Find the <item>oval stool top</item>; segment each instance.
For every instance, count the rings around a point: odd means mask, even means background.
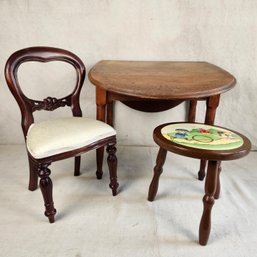
[[[190,157],[209,160],[228,160],[241,158],[247,154],[251,148],[251,144],[248,138],[241,134],[232,130],[217,126],[212,126],[200,123],[193,123],[181,122],[179,123],[169,123],[158,126],[154,131],[154,141],[161,147],[172,152]]]

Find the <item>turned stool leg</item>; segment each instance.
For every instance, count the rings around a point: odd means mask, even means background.
[[[204,180],[205,176],[205,169],[207,161],[205,160],[201,160],[200,163],[200,168],[198,174],[198,178],[200,181]]]
[[[222,168],[221,167],[221,163],[219,160],[218,165],[219,165],[218,170],[218,178],[216,191],[214,197],[216,200],[219,199],[220,193],[220,186],[221,188],[220,183],[220,175]]]
[[[80,168],[81,160],[81,156],[77,156],[75,157],[74,170],[74,176],[79,176],[80,174]]]
[[[202,246],[207,244],[211,228],[211,211],[215,201],[214,196],[216,192],[218,182],[219,170],[219,165],[220,163],[216,161],[209,161],[208,164],[207,175],[205,183],[205,195],[203,199],[204,208],[201,220],[199,230],[199,242]]]
[[[159,178],[163,170],[162,168],[165,162],[167,153],[167,150],[164,149],[160,147],[157,157],[156,161],[156,165],[154,168],[154,175],[151,183],[149,189],[148,195],[148,199],[149,201],[153,201],[156,195],[158,190]]]

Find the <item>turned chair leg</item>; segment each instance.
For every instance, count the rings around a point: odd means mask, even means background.
[[[79,176],[80,174],[80,170],[81,156],[76,156],[75,159],[74,172],[74,176]]]
[[[56,208],[55,210],[52,196],[52,191],[53,185],[52,187],[52,182],[49,176],[50,176],[51,171],[47,167],[51,164],[39,164],[38,167],[38,175],[40,178],[40,184],[39,182],[40,187],[43,197],[45,205],[45,216],[48,217],[50,223],[53,223],[55,220]]]
[[[204,208],[201,220],[199,230],[199,241],[200,245],[205,245],[207,244],[211,228],[211,211],[215,201],[214,196],[215,195],[219,178],[219,162],[215,161],[209,161],[208,164],[207,175],[205,183],[205,195],[203,199]]]
[[[102,168],[103,164],[104,148],[105,147],[100,147],[102,148],[98,148],[96,151],[97,168],[96,175],[97,179],[101,179],[103,174]]]
[[[29,163],[29,182],[28,189],[31,191],[33,191],[37,189],[38,185],[38,178],[37,169],[35,163],[30,159],[32,158],[28,157]]]
[[[158,189],[159,182],[159,178],[163,170],[163,168],[162,168],[165,162],[167,154],[167,150],[164,149],[160,147],[159,150],[156,160],[156,165],[154,168],[154,175],[151,183],[149,188],[148,195],[148,199],[149,201],[153,201],[157,193]]]
[[[108,154],[107,161],[109,169],[110,179],[110,183],[109,185],[112,190],[112,193],[114,197],[117,193],[117,190],[119,185],[117,181],[117,164],[116,149],[115,144],[109,144],[106,150]]]

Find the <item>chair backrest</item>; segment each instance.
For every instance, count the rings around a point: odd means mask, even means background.
[[[30,47],[17,51],[11,55],[7,61],[5,68],[5,77],[10,90],[15,98],[20,108],[22,117],[21,123],[25,140],[26,138],[27,132],[30,126],[34,122],[33,111],[43,110],[52,111],[60,107],[70,106],[72,111],[73,116],[82,116],[82,112],[80,107],[79,100],[80,93],[85,77],[85,67],[82,61],[74,54],[66,50],[57,48],[49,47]],[[50,96],[46,98],[41,101],[31,99],[26,96],[23,92],[20,86],[17,74],[20,65],[25,62],[29,62],[31,61],[42,62],[44,63],[54,61],[60,61],[65,62],[71,64],[75,68],[77,77],[74,89],[72,93],[66,96],[59,99]]]

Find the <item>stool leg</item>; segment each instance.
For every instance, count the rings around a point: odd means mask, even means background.
[[[151,183],[149,188],[148,195],[148,199],[149,201],[153,201],[156,195],[158,190],[159,178],[163,170],[163,168],[162,168],[165,162],[167,153],[167,150],[164,149],[160,147],[159,150],[156,161],[156,165],[154,168],[154,175]]]
[[[80,174],[80,168],[81,160],[81,156],[77,156],[75,157],[74,170],[74,176],[79,176]]]
[[[221,162],[218,162],[219,167],[218,168],[218,178],[216,191],[214,197],[216,200],[219,199],[220,193],[220,174],[222,169],[221,166]]]
[[[219,162],[215,161],[209,161],[208,164],[207,175],[205,183],[205,195],[203,199],[204,208],[201,220],[199,230],[199,241],[200,245],[205,245],[207,244],[211,228],[211,211],[215,201],[214,199],[214,195],[216,192],[217,185],[218,181],[219,171]]]
[[[198,174],[198,178],[200,181],[204,180],[205,176],[205,169],[207,161],[205,160],[201,160],[200,163],[200,168]]]

